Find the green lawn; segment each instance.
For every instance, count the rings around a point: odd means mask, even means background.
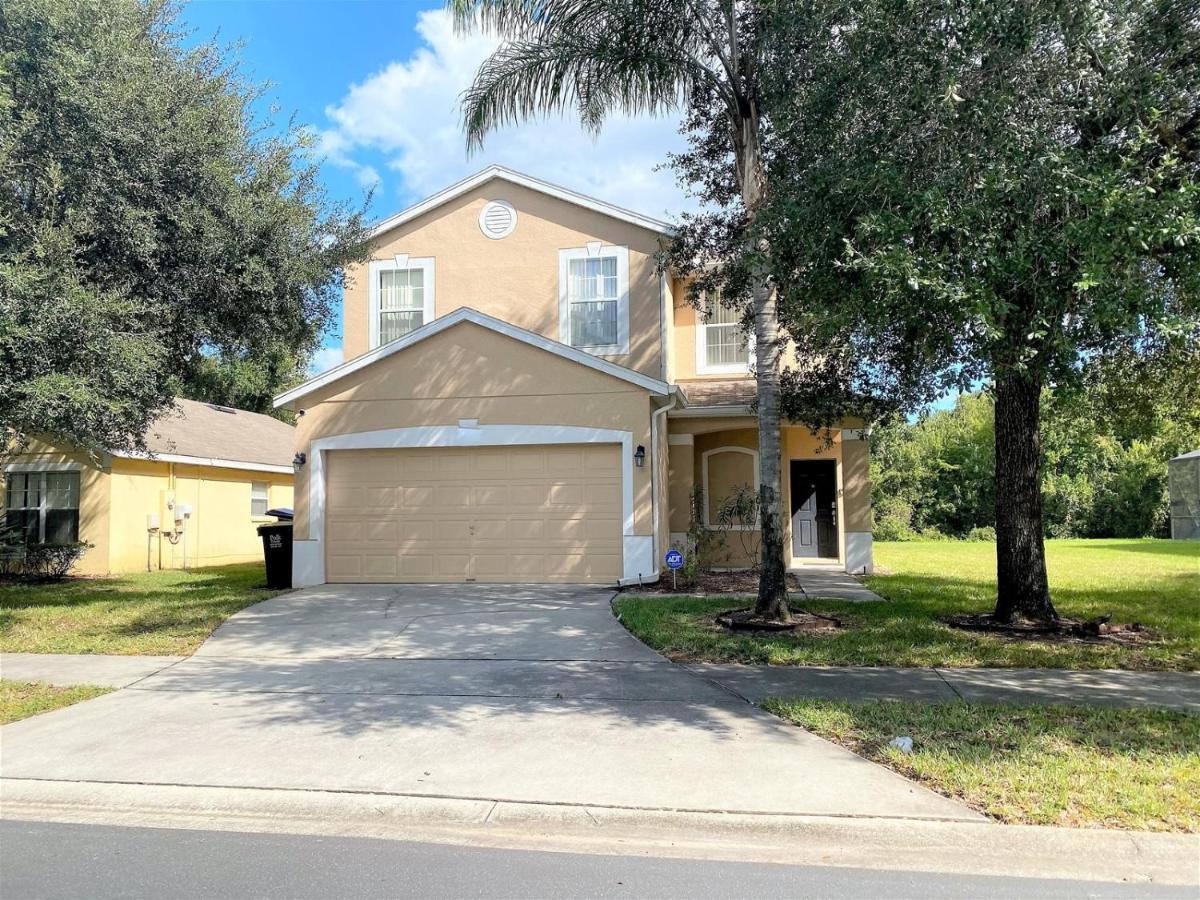
[[[230,614],[279,593],[262,587],[266,579],[260,562],[186,571],[165,571],[108,578],[73,578],[57,584],[0,583],[0,651],[10,652],[145,655],[190,655]]]
[[[0,725],[12,722],[99,696],[111,692],[110,688],[88,685],[60,687],[38,682],[22,682],[10,680],[0,680]]]
[[[832,701],[770,699],[763,704],[770,711],[1007,823],[1165,831],[1200,832],[1200,716],[1160,710],[1065,707],[1017,707],[882,701],[854,704]],[[887,744],[899,735],[912,737],[915,750],[910,756]]]
[[[727,598],[629,596],[620,598],[615,607],[629,630],[650,645],[677,659],[801,665],[965,666],[1200,670],[1200,543],[1147,540],[1064,540],[1047,542],[1049,576],[1057,608],[1064,617],[1089,618],[1111,613],[1115,622],[1139,622],[1158,634],[1155,642],[1131,648],[1102,645],[1011,640],[952,629],[939,621],[952,613],[989,611],[994,601],[994,544],[958,542],[887,543],[876,544],[876,561],[887,573],[868,578],[868,585],[889,602],[863,605],[831,601],[806,601],[805,609],[838,616],[851,627],[837,635],[733,635],[712,624],[712,615],[738,603]]]

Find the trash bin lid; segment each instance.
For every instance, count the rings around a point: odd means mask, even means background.
[[[266,514],[281,520],[293,521],[293,509],[280,507],[267,510]]]

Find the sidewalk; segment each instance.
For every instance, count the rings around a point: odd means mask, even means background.
[[[905,668],[795,667],[692,663],[684,665],[688,670],[756,703],[768,697],[810,697],[844,700],[869,700],[886,699],[943,702],[962,700],[974,703],[1011,704],[1066,704],[1129,707],[1156,706],[1200,713],[1200,672],[1144,672],[1104,670]]]
[[[0,679],[30,682],[42,682],[61,686],[88,685],[116,688],[123,688],[185,659],[181,656],[149,656],[64,654],[0,653]]]
[[[1200,713],[1200,672],[1144,672],[1108,670],[1004,669],[972,668],[798,667],[689,663],[682,667],[754,704],[768,697],[808,697],[851,700],[891,699],[942,702],[961,700],[974,703],[1013,704],[1068,704],[1125,707],[1156,706]],[[123,688],[179,663],[187,657],[26,654],[4,653],[0,655],[0,678],[22,681],[37,681],[64,686],[87,684]]]

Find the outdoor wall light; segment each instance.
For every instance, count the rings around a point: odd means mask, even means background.
[[[298,452],[294,455],[293,462],[293,469],[298,470],[306,464],[307,458],[305,452]]]
[[[637,467],[644,467],[646,454],[645,447],[642,445],[638,445],[634,454],[634,460]]]

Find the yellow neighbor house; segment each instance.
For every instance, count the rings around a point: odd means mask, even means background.
[[[103,575],[138,571],[218,565],[262,559],[262,547],[256,526],[276,521],[266,510],[292,506],[294,428],[269,416],[178,398],[175,410],[157,420],[146,435],[147,455],[106,453],[99,459],[44,441],[35,441],[26,453],[7,459],[4,465],[0,496],[6,524],[24,528],[31,542],[83,541],[92,545],[75,568],[74,574]]]

